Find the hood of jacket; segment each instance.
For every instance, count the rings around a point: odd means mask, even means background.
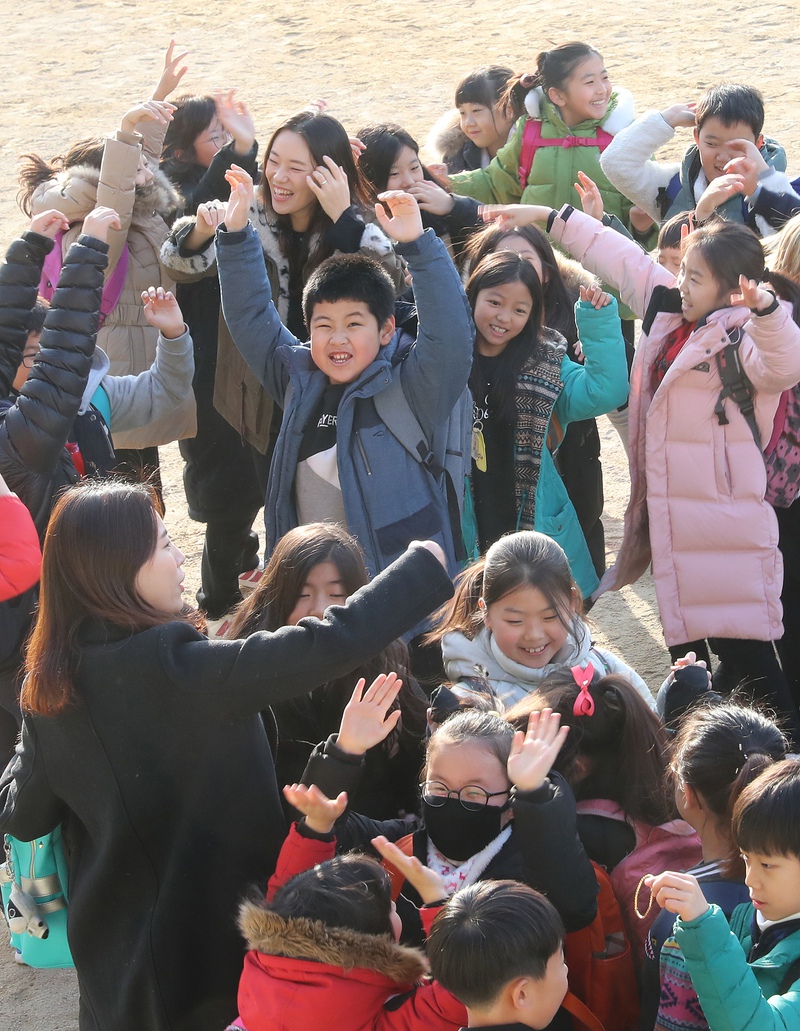
[[[434,156],[436,160],[449,164],[462,150],[470,140],[462,130],[460,124],[459,110],[453,109],[446,112],[439,118],[430,131],[426,141],[426,150]]]
[[[418,950],[400,945],[390,938],[362,933],[346,928],[328,926],[322,922],[304,918],[284,918],[255,902],[244,902],[240,908],[239,927],[250,949],[271,956],[310,961],[351,971],[356,968],[371,971],[399,985],[409,986],[421,978],[427,971],[426,959]]]
[[[96,346],[92,359],[92,365],[83,394],[80,407],[77,415],[82,415],[87,409],[97,389],[108,372],[110,365],[110,360],[102,348]]]
[[[182,203],[180,196],[163,172],[153,169],[153,181],[146,186],[136,187],[132,218],[132,225],[142,224],[155,214],[165,218],[172,216],[181,209]],[[59,173],[55,178],[57,182],[67,183],[73,178],[88,182],[96,191],[100,178],[100,170],[89,165],[81,164],[70,167]]]
[[[587,664],[592,646],[591,630],[583,620],[576,619],[564,645],[554,657],[554,661],[540,668],[533,668],[514,662],[500,651],[491,632],[484,626],[472,641],[459,631],[448,632],[442,639],[442,656],[448,678],[455,682],[463,679],[489,682],[502,701],[509,704],[533,690],[553,671],[560,668]]]
[[[613,136],[632,123],[635,113],[633,96],[627,89],[621,88],[615,89],[612,93],[605,116],[599,121],[588,119],[572,127],[567,127],[561,117],[558,107],[545,97],[540,86],[528,92],[525,98],[525,108],[531,118],[540,118],[549,122],[563,134],[567,135],[593,129],[599,124],[606,132]]]

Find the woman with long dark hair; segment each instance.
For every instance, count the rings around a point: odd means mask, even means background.
[[[207,641],[182,611],[183,555],[171,541],[147,486],[107,481],[80,485],[64,494],[55,506],[45,540],[38,621],[30,643],[21,704],[25,714],[20,749],[0,780],[0,830],[30,841],[62,825],[69,855],[69,939],[81,986],[80,1031],[215,1031],[234,1018],[242,948],[234,925],[240,896],[272,873],[286,830],[276,783],[272,750],[258,713],[266,707],[345,674],[400,636],[452,592],[435,545],[416,546],[343,606],[272,634],[255,633],[245,641]]]

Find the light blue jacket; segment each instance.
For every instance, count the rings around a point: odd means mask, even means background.
[[[338,468],[347,525],[366,553],[369,572],[374,575],[401,554],[412,539],[434,539],[445,549],[451,574],[458,571],[445,495],[431,474],[414,459],[381,421],[372,398],[399,376],[404,394],[439,462],[443,464],[446,423],[468,380],[472,359],[474,326],[462,283],[444,246],[430,229],[417,240],[397,247],[413,274],[419,328],[416,342],[400,330],[363,373],[345,389],[339,405],[337,423]],[[260,382],[285,410],[272,464],[264,514],[270,552],[282,535],[299,524],[293,488],[304,428],[329,382],[313,363],[309,345],[300,342],[282,325],[272,300],[259,238],[251,225],[241,232],[217,231],[217,255],[223,312],[235,344]]]

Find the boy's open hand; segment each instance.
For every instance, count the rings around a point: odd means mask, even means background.
[[[174,105],[164,101],[150,99],[130,109],[123,118],[121,125],[121,130],[130,134],[134,133],[139,123],[150,120],[166,125],[173,120],[173,114],[176,109]]]
[[[32,217],[29,228],[33,232],[37,233],[50,239],[54,238],[57,232],[62,231],[66,231],[69,227],[69,220],[65,214],[55,209],[49,209]]]
[[[159,330],[164,339],[176,339],[186,333],[186,328],[180,307],[172,292],[166,291],[161,287],[151,287],[141,294],[145,315],[149,323]]]
[[[741,175],[733,174],[723,174],[712,180],[702,194],[695,208],[695,219],[701,222],[710,217],[719,205],[724,203],[736,194],[745,194],[745,184],[744,179]]]
[[[414,887],[424,904],[429,904],[447,899],[447,892],[442,877],[437,873],[421,863],[419,859],[414,856],[408,856],[384,836],[379,836],[371,840],[372,845],[386,861],[396,868],[401,875]]]
[[[694,920],[703,915],[710,906],[703,894],[697,879],[691,874],[672,872],[666,872],[654,877],[650,876],[644,880],[644,885],[649,887],[656,902],[663,908],[678,915],[684,921]]]
[[[380,674],[365,692],[366,682],[363,678],[359,680],[343,713],[336,746],[347,754],[362,755],[385,739],[398,723],[401,713],[399,709],[387,714],[402,686],[402,682],[394,672],[387,674]]]
[[[82,227],[82,233],[93,238],[105,243],[108,239],[109,229],[120,229],[121,224],[119,214],[110,207],[97,206],[85,217]]]
[[[251,176],[240,166],[233,164],[225,173],[225,178],[231,189],[230,198],[227,205],[224,221],[228,231],[233,232],[242,230],[247,226],[249,218],[249,211],[254,199],[254,185]]]
[[[744,195],[748,197],[752,196],[758,186],[759,174],[770,169],[758,148],[754,143],[745,139],[727,141],[726,148],[737,155],[726,163],[725,172],[741,176],[744,183]]]
[[[335,223],[351,204],[350,186],[344,169],[340,166],[329,156],[325,155],[323,159],[323,164],[317,167],[306,179],[308,185],[319,201],[323,209]]]
[[[775,296],[772,292],[766,289],[754,280],[749,280],[744,276],[740,274],[739,281],[740,292],[731,294],[731,305],[747,307],[753,311],[761,311],[773,304]]]
[[[284,787],[283,792],[287,802],[305,816],[306,826],[313,832],[321,834],[329,834],[340,816],[344,813],[348,801],[346,792],[341,792],[335,800],[331,800],[315,785],[292,784]]]
[[[581,301],[591,304],[597,310],[611,303],[611,296],[607,293],[598,285],[588,287],[580,286],[579,291]]]
[[[419,238],[423,232],[423,228],[419,206],[416,199],[409,193],[402,191],[387,191],[377,196],[380,203],[376,205],[375,212],[379,223],[386,233],[397,242],[410,242]],[[389,214],[385,213],[388,208]]]
[[[575,183],[574,186],[579,195],[583,211],[588,215],[599,221],[603,219],[604,205],[600,191],[596,183],[584,172],[580,171],[577,173],[579,182]]]
[[[188,56],[188,50],[176,55],[174,54],[176,43],[172,38],[166,52],[164,62],[164,68],[158,83],[152,95],[152,100],[163,101],[173,93],[188,69],[186,65],[181,66],[181,62]]]
[[[668,124],[674,128],[683,127],[693,127],[696,122],[695,110],[697,104],[693,102],[686,104],[680,103],[671,106],[661,111],[661,115]]]
[[[421,209],[442,216],[449,214],[453,209],[455,202],[454,197],[435,183],[427,180],[414,183],[408,188],[408,192],[416,199]]]
[[[526,733],[515,731],[507,766],[508,777],[519,791],[529,792],[537,790],[543,785],[555,759],[563,744],[569,731],[569,727],[560,727],[560,715],[547,708],[539,712],[531,712]]]

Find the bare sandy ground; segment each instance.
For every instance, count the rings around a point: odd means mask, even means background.
[[[327,97],[331,110],[352,132],[371,120],[398,120],[422,142],[435,119],[451,104],[454,85],[466,72],[484,63],[503,63],[520,70],[532,70],[536,52],[569,39],[583,38],[600,48],[615,84],[632,90],[639,111],[697,98],[707,86],[726,79],[760,86],[767,100],[767,133],[784,143],[792,170],[799,169],[800,123],[792,90],[798,3],[758,5],[728,0],[708,0],[702,6],[688,0],[623,0],[603,5],[567,0],[558,3],[481,0],[360,0],[305,4],[276,0],[269,4],[253,0],[155,3],[150,0],[53,0],[41,4],[4,5],[4,136],[0,156],[0,243],[5,247],[25,225],[15,204],[17,156],[31,150],[49,158],[82,137],[113,131],[127,107],[148,94],[158,77],[163,50],[172,34],[191,51],[190,68],[180,91],[236,86],[251,107],[262,143],[281,119],[317,96]],[[77,989],[73,972],[35,972],[12,964],[9,951],[0,946],[0,1027],[7,1031],[76,1031]],[[612,647],[656,688],[668,665],[650,578],[646,576],[635,586],[601,600],[591,615],[598,640]],[[188,556],[187,586],[192,593],[198,585],[203,526],[187,520],[181,482],[181,462],[176,445],[163,449],[168,526]],[[610,553],[618,547],[628,488],[626,462],[615,433],[603,419],[607,542]],[[664,156],[677,157],[688,141],[688,131]]]

